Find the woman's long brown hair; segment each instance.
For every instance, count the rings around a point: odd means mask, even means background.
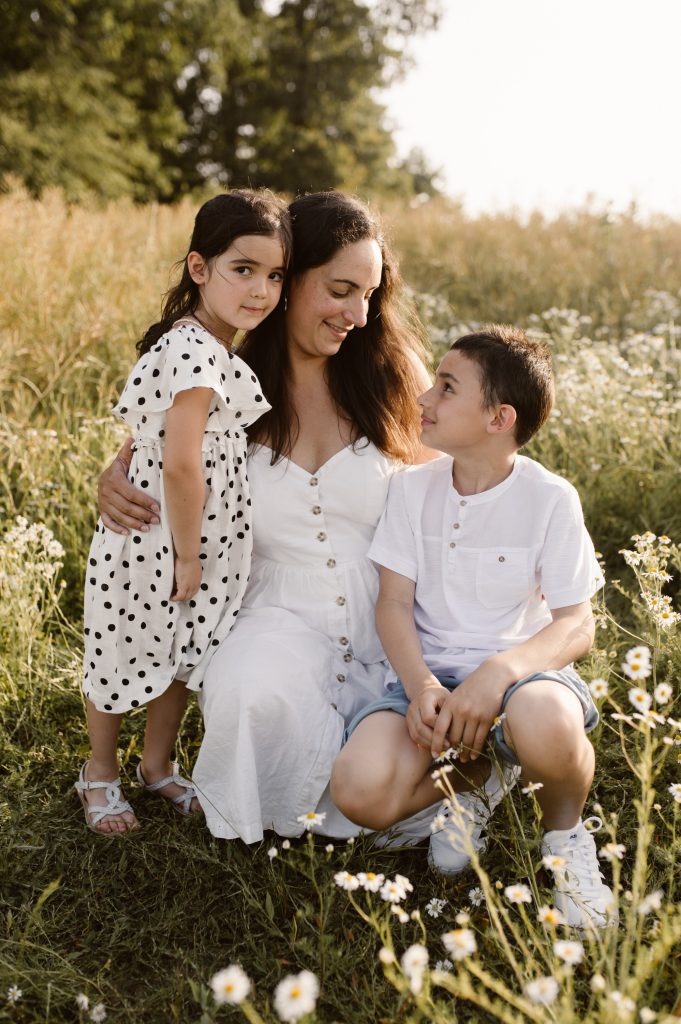
[[[419,361],[425,362],[424,331],[413,309],[406,302],[396,263],[376,219],[361,201],[334,190],[300,196],[289,205],[293,234],[293,249],[285,291],[290,294],[290,283],[309,270],[326,264],[344,246],[366,239],[375,240],[381,249],[383,268],[380,285],[370,297],[366,326],[353,328],[337,353],[327,361],[327,384],[341,414],[351,419],[355,441],[365,437],[386,455],[409,464],[415,460],[419,449],[420,414],[415,400],[423,389],[417,373]],[[272,463],[289,454],[298,434],[298,422],[290,395],[290,379],[284,303],[280,303],[276,310],[244,339],[238,353],[255,371],[272,409],[249,428],[249,440],[268,444],[273,450]]]

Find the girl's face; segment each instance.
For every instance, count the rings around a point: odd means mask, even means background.
[[[287,337],[290,354],[309,358],[330,357],[337,353],[342,343],[352,329],[366,325],[370,295],[381,285],[382,259],[379,245],[373,240],[365,239],[348,245],[337,252],[328,263],[305,272],[291,283],[286,319]]]
[[[224,340],[231,340],[237,330],[252,330],[276,307],[280,297],[285,273],[283,248],[278,236],[246,235],[236,239],[228,249],[208,262],[198,252],[190,252],[187,259],[190,274],[199,287],[200,299],[195,311],[202,322]]]

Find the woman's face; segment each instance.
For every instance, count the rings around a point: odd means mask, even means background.
[[[287,338],[290,354],[312,358],[334,356],[352,328],[366,325],[369,300],[372,294],[381,285],[382,259],[379,245],[375,240],[365,239],[348,245],[337,252],[327,264],[307,271],[291,282],[286,319]]]

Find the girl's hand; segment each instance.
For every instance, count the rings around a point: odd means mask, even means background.
[[[189,600],[197,591],[201,583],[202,573],[201,561],[198,557],[186,560],[176,557],[174,567],[174,585],[170,600],[180,602]]]
[[[159,506],[154,498],[134,487],[128,480],[127,475],[130,466],[132,439],[128,439],[123,446],[112,463],[100,476],[98,484],[98,506],[104,525],[115,533],[126,535],[132,530],[147,532],[150,524],[159,524]]]

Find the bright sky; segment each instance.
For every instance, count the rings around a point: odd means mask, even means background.
[[[414,145],[423,149],[432,165],[442,169],[446,192],[461,198],[470,212],[539,208],[548,212],[582,203],[590,192],[601,206],[611,200],[617,210],[635,200],[643,212],[659,211],[681,216],[681,0],[445,0],[446,15],[439,30],[414,41],[411,51],[417,62],[407,79],[387,93],[387,106],[402,156]]]

